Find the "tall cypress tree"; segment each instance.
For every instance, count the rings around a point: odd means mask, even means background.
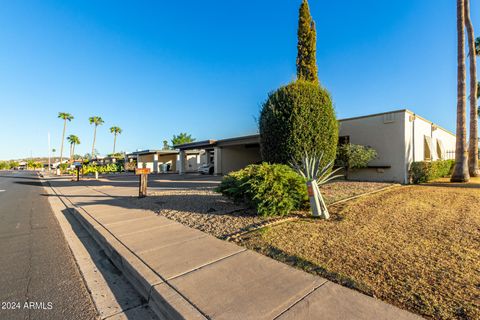
[[[311,16],[307,0],[303,0],[299,10],[298,32],[297,35],[298,39],[297,50],[297,59],[296,63],[297,67],[297,78],[300,80],[304,80],[318,83],[318,70],[316,62],[316,36],[315,23]]]

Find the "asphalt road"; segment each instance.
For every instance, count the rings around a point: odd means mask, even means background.
[[[95,309],[58,223],[50,207],[45,190],[34,173],[19,171],[0,171],[0,319],[93,319],[97,316]]]

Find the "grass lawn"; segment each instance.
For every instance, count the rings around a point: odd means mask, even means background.
[[[263,229],[245,236],[240,242],[245,246],[284,262],[360,291],[421,315],[438,319],[480,319],[480,179],[468,185],[439,183],[429,185],[407,186],[370,195],[331,208],[332,220],[302,219]]]

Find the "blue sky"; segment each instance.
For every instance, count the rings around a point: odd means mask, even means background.
[[[88,116],[99,115],[106,121],[97,131],[97,148],[102,155],[111,152],[114,138],[107,129],[114,124],[125,130],[117,141],[117,150],[133,151],[139,148],[160,148],[163,140],[185,130],[199,140],[224,138],[257,132],[256,120],[262,103],[270,91],[295,79],[296,35],[299,0],[191,1],[24,1],[2,1],[0,13],[0,159],[47,155],[47,132],[51,133],[53,146],[59,150],[63,122],[56,118],[59,111],[70,112],[76,117],[68,126],[67,134],[77,134],[82,142],[76,153],[83,154],[91,150],[94,129],[88,124]],[[456,89],[456,51],[455,0],[392,0],[340,1],[310,0],[310,7],[317,26],[317,58],[320,82],[331,92],[339,118],[407,108],[453,131],[455,127]],[[474,27],[480,33],[479,16],[473,13]],[[472,13],[480,12],[478,1],[472,1]]]

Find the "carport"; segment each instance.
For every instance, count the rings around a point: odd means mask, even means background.
[[[160,167],[163,164],[169,165],[170,171],[176,172],[176,164],[177,156],[179,152],[175,150],[145,150],[132,153],[131,155],[135,154],[137,157],[137,168],[150,168],[152,173],[156,173],[161,172]]]
[[[173,146],[179,150],[179,173],[182,174],[186,172],[186,167],[188,152],[197,151],[202,153],[201,164],[209,164],[213,162],[215,175],[219,175],[228,174],[229,172],[241,169],[250,164],[261,162],[260,147],[260,139],[258,134],[219,140],[207,140]]]
[[[206,140],[202,141],[194,142],[179,145],[175,145],[174,148],[179,150],[178,159],[178,173],[183,174],[188,171],[192,171],[192,168],[198,169],[199,166],[203,164],[209,164],[213,161],[215,140]]]

